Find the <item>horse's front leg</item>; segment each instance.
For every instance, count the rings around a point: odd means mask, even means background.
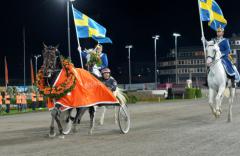
[[[55,119],[58,126],[59,132],[60,133],[59,138],[64,138],[62,125],[61,125],[60,121],[59,117],[60,119],[60,112],[61,114],[60,110],[59,110],[56,108],[54,108],[51,112],[53,118]]]
[[[214,90],[211,88],[209,88],[209,105],[211,109],[213,115],[214,114],[215,116],[216,111],[213,105],[214,94]]]
[[[230,92],[229,105],[228,116],[228,120],[226,121],[231,122],[232,120],[232,105],[234,101],[235,93],[235,88],[230,88]]]
[[[83,115],[87,109],[85,108],[77,108],[76,111],[77,111],[75,117],[73,121],[73,132],[76,132],[77,131],[77,127],[76,129],[77,124],[80,124],[81,119]]]
[[[216,99],[216,111],[215,116],[218,118],[220,115],[222,111],[221,109],[221,105],[223,97],[224,89],[225,91],[225,86],[221,86],[223,87],[219,87],[219,89],[217,95],[215,99]]]
[[[92,135],[94,129],[95,123],[95,114],[96,110],[95,112],[96,108],[93,106],[91,107],[89,107],[90,121],[90,127],[89,134]]]
[[[56,134],[54,130],[54,123],[55,117],[52,112],[51,110],[51,118],[52,116],[50,127],[49,137],[55,137],[56,135]]]

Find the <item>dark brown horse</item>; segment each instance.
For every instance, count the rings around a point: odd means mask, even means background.
[[[76,113],[75,117],[71,117],[71,115],[72,109],[68,109],[67,111],[62,112],[60,109],[61,105],[57,103],[54,103],[55,107],[51,110],[51,114],[52,118],[50,127],[50,131],[49,136],[53,138],[56,134],[54,130],[54,120],[57,123],[61,139],[62,138],[64,138],[64,134],[67,134],[71,132],[72,122],[74,126],[74,131],[76,131],[76,125],[78,121],[80,124],[79,116],[81,119],[81,117],[87,109],[88,111],[89,109],[90,119],[90,130],[89,132],[91,135],[94,127],[94,123],[95,111],[94,107],[90,107],[86,108],[87,107],[81,108],[76,108]],[[46,46],[44,43],[44,48],[42,52],[43,56],[43,67],[44,81],[46,86],[53,86],[53,85],[57,78],[60,73],[60,72],[63,67],[61,62],[60,53],[58,49],[58,46]],[[55,101],[55,98],[50,100]]]

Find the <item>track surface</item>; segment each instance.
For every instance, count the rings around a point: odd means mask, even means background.
[[[0,117],[0,156],[59,156],[95,156],[145,156],[149,155],[154,156],[206,156],[213,155],[224,156],[228,155],[235,156],[240,156],[240,108],[238,99],[233,107],[233,123],[227,123],[227,105],[226,100],[223,105],[223,113],[221,117],[216,120],[211,113],[206,99],[199,100],[194,100],[180,101],[161,103],[153,103],[133,104],[129,106],[131,117],[131,128],[129,133],[125,135],[121,134],[117,125],[114,124],[113,113],[113,109],[109,109],[106,114],[106,119],[103,126],[98,125],[99,113],[97,115],[96,127],[92,136],[88,135],[89,117],[88,113],[84,115],[83,122],[78,128],[78,132],[73,134],[67,135],[64,140],[57,137],[53,139],[48,137],[50,118],[50,112],[34,113]]]

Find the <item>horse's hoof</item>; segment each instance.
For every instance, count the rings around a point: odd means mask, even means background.
[[[49,133],[49,137],[52,138],[56,136],[56,133],[54,131],[53,133]]]
[[[231,123],[232,121],[228,119],[227,122],[227,123]]]
[[[119,124],[118,123],[117,119],[116,121],[115,119],[115,125]]]
[[[73,133],[76,133],[77,132],[77,128],[75,124],[72,129]]]
[[[58,136],[60,139],[64,139],[66,137],[62,134]]]
[[[220,110],[217,110],[215,113],[215,117],[218,118],[219,118],[221,114]]]
[[[212,107],[211,107],[211,111],[214,116],[216,112],[216,110]]]
[[[93,133],[91,129],[88,133],[90,135],[94,134]]]
[[[66,126],[67,127],[63,130],[63,134],[66,135],[70,133],[72,128],[72,123],[73,122],[69,121]]]

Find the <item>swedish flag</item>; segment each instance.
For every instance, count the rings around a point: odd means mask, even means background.
[[[217,4],[215,0],[200,0],[200,4],[201,20],[204,21],[209,21],[209,25],[212,29],[217,30],[219,28],[225,28],[225,27],[227,24],[227,20],[224,18],[223,13],[221,9],[218,4]]]
[[[76,9],[72,6],[73,13],[74,19],[77,35],[78,38],[92,38],[96,40],[100,43],[112,43],[111,39],[106,37],[106,28],[105,28],[96,22],[92,19],[87,16]]]

